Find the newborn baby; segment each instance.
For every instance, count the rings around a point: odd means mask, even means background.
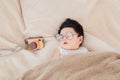
[[[77,21],[67,18],[61,25],[59,28],[58,33],[56,36],[57,39],[59,43],[59,45],[58,49],[55,54],[54,57],[62,56],[70,54],[79,53],[84,53],[88,52],[87,48],[83,47],[82,48],[82,44],[84,40],[84,31],[82,27],[82,25],[80,25]]]

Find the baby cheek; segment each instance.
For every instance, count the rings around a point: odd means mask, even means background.
[[[62,46],[63,45],[63,41],[59,41],[59,45]]]
[[[80,44],[79,41],[75,40],[70,43],[72,47],[79,47]]]

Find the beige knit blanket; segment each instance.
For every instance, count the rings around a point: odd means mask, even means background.
[[[120,80],[120,54],[119,54],[112,52],[90,52],[92,53],[84,54],[77,54],[61,57],[58,58],[54,60],[48,62],[42,65],[39,65],[31,69],[20,76],[18,80]]]

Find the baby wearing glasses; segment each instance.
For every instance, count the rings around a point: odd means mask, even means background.
[[[84,53],[88,52],[87,48],[83,47],[82,46],[84,39],[84,31],[82,27],[82,25],[81,25],[75,20],[73,20],[69,18],[67,18],[61,25],[59,28],[58,33],[56,36],[57,39],[59,44],[58,50],[56,52],[54,56],[54,58],[60,56],[68,55],[71,54],[80,53]]]

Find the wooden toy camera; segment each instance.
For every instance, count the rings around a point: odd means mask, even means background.
[[[26,39],[25,38],[26,48],[29,50],[38,50],[44,47],[44,41],[43,37],[30,37]]]

